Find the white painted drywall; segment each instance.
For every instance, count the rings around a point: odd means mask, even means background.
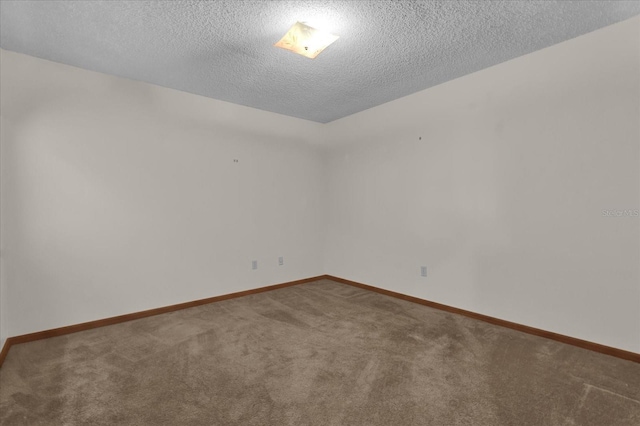
[[[636,216],[603,217],[603,210],[640,210],[640,18],[635,18],[328,124],[326,138],[335,143],[328,164],[329,191],[326,270],[331,274],[480,313],[640,353],[640,218]],[[420,278],[420,265],[428,266],[428,278]]]
[[[322,236],[319,227],[325,202],[320,199],[323,177],[316,143],[320,124],[222,102],[177,91],[70,67],[2,50],[1,62],[2,142],[2,288],[3,338],[148,309],[323,274],[322,248],[315,242]],[[258,271],[250,270],[253,259],[259,261]],[[284,256],[284,266],[278,266],[278,256]]]
[[[7,328],[8,320],[6,319],[8,302],[5,295],[6,293],[7,280],[5,274],[5,262],[4,258],[5,248],[5,240],[1,237],[4,233],[4,222],[2,218],[4,215],[4,206],[2,194],[4,194],[6,182],[4,174],[1,171],[4,169],[3,164],[3,146],[1,141],[5,139],[5,121],[0,108],[0,350],[3,348],[6,340],[9,336],[9,331]]]
[[[640,353],[640,218],[602,216],[603,209],[640,209],[640,20],[636,18],[326,125],[321,125],[1,51],[2,197],[0,312],[2,338],[325,273]],[[420,265],[428,265],[429,277],[419,278]],[[261,262],[258,271],[249,270],[253,258]],[[277,267],[277,256],[285,255],[285,268]]]

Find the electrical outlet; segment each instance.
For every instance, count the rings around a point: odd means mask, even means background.
[[[421,276],[423,277],[427,277],[427,267],[425,266],[421,266]]]
[[[284,259],[281,255],[278,259],[278,264],[279,266],[283,266],[284,264]]]
[[[258,264],[257,260],[253,260],[252,263],[252,268],[253,270],[257,270],[258,268]]]

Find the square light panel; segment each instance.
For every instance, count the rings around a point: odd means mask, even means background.
[[[274,46],[282,48],[312,59],[314,58],[333,42],[340,37],[317,29],[300,22],[296,22],[282,38]]]

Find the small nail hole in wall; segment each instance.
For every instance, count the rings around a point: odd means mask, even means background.
[[[238,163],[240,161],[237,159],[233,159],[234,164],[235,163]]]
[[[422,137],[420,135],[419,140],[422,140]]]

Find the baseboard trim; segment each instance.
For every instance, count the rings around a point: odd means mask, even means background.
[[[396,298],[408,301],[444,311],[460,315],[521,332],[546,338],[570,345],[619,358],[635,362],[640,364],[640,354],[612,347],[607,346],[560,334],[532,327],[469,311],[392,291],[329,275],[328,275],[324,278],[340,283],[360,288]]]
[[[11,346],[10,339],[11,338],[7,338],[0,352],[0,367],[1,367],[5,359],[8,354],[10,346]]]
[[[327,278],[323,275],[258,288],[212,297],[168,306],[122,315],[58,328],[41,331],[7,338],[0,354],[0,367],[2,366],[11,346],[17,344],[30,342],[34,341],[73,333],[148,317],[216,302],[250,295],[302,284]]]
[[[634,362],[640,363],[640,354],[591,342],[568,336],[520,324],[442,304],[365,284],[329,275],[318,276],[218,296],[142,311],[79,324],[11,337],[7,338],[0,354],[0,367],[1,367],[12,345],[44,339],[148,317],[216,302],[250,295],[325,279],[363,289],[459,315],[529,334],[539,336],[570,345]]]

